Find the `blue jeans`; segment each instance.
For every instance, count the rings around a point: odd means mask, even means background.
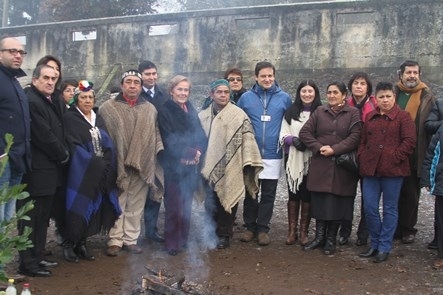
[[[398,201],[403,181],[403,177],[363,177],[363,192],[364,208],[367,226],[370,233],[371,241],[371,247],[381,252],[390,252],[392,248],[392,243],[398,220]],[[380,217],[379,206],[381,195],[383,195],[383,219]]]
[[[0,188],[6,183],[10,187],[21,183],[23,173],[17,171],[11,167],[10,163],[8,162],[5,167],[3,174],[0,177]],[[0,205],[0,222],[10,220],[15,213],[16,209],[16,201],[17,200],[13,199]]]

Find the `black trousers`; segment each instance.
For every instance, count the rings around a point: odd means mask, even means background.
[[[207,196],[205,200],[205,209],[208,214],[216,224],[216,233],[218,237],[233,237],[233,228],[236,215],[238,208],[238,203],[231,209],[231,213],[226,212],[224,208],[221,204],[219,198],[215,192],[207,192]]]
[[[360,239],[367,240],[369,237],[369,232],[366,224],[366,220],[364,210],[363,191],[362,187],[363,183],[363,179],[361,178],[360,178],[360,187],[361,197],[360,216],[360,220],[358,225],[357,234],[357,238]],[[351,234],[352,228],[352,220],[343,220],[341,222],[339,235],[342,237],[349,238]]]
[[[144,217],[145,235],[146,237],[150,237],[159,232],[158,231],[157,225],[161,203],[155,201],[151,199],[148,191],[148,197],[147,197],[144,209]]]
[[[18,233],[23,234],[25,227],[29,227],[33,230],[29,236],[29,239],[32,243],[34,247],[19,252],[19,258],[20,262],[19,269],[22,270],[32,271],[39,268],[38,263],[44,259],[43,251],[45,247],[46,243],[47,232],[49,219],[50,219],[52,203],[53,203],[54,195],[50,195],[46,196],[31,196],[23,200],[17,200],[17,209],[21,208],[27,201],[34,201],[34,208],[26,214],[30,217],[30,220],[20,220],[18,223]]]
[[[260,179],[260,195],[257,194],[255,200],[247,191],[244,200],[244,205],[243,218],[247,229],[255,233],[262,232],[269,232],[270,228],[269,226],[273,213],[274,203],[276,195],[276,191],[278,182],[278,179]]]
[[[437,235],[438,257],[443,259],[443,196],[436,196],[435,205],[436,220],[437,226],[436,225]]]
[[[398,210],[399,215],[398,220],[397,230],[396,231],[397,235],[403,236],[411,234],[416,234],[417,230],[415,227],[418,217],[418,209],[420,193],[420,179],[413,171],[412,173],[413,175],[405,177],[402,188],[400,194]]]
[[[54,219],[57,230],[60,235],[64,238],[65,236],[66,211],[66,188],[65,186],[61,186],[57,188],[52,204],[51,209],[51,213],[50,217]]]

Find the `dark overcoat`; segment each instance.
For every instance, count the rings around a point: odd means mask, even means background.
[[[67,146],[65,142],[65,135],[62,116],[65,110],[65,106],[63,102],[56,97],[52,98],[52,102],[48,99],[32,85],[26,92],[28,97],[31,121],[31,149],[32,157],[31,172],[24,175],[23,182],[28,184],[26,190],[33,196],[43,196],[52,195],[56,192],[56,188],[62,184],[62,162],[67,160],[69,154]]]
[[[359,111],[356,108],[345,105],[343,109],[337,112],[332,111],[328,105],[324,105],[317,108],[302,128],[299,135],[300,138],[303,142],[313,153],[308,173],[307,184],[308,190],[315,192],[329,193],[341,196],[355,196],[356,188],[358,180],[358,175],[349,171],[335,163],[336,156],[357,149],[360,137],[361,128]],[[336,154],[330,157],[326,157],[320,154],[320,148],[325,145],[330,145]]]
[[[147,101],[153,104],[157,111],[162,107],[164,103],[170,99],[170,95],[162,88],[156,84],[154,87],[154,97],[150,97],[143,89],[140,95],[143,98]]]
[[[443,197],[443,156],[442,158],[443,150],[443,125],[440,125],[437,131],[433,137],[427,151],[426,156],[423,163],[423,168],[421,180],[421,187],[429,187],[429,193],[438,197]]]
[[[31,159],[30,138],[30,126],[29,107],[28,100],[16,77],[22,77],[27,75],[21,69],[15,70],[6,67],[0,64],[0,152],[0,156],[4,152],[6,145],[4,137],[6,133],[14,135],[13,144],[9,152],[9,156],[10,162],[16,171],[23,173],[30,168]]]
[[[191,160],[195,157],[194,150],[196,149],[200,150],[202,154],[201,159],[203,159],[203,155],[206,150],[207,138],[199,120],[198,115],[195,109],[189,101],[185,104],[189,112],[185,112],[178,104],[169,99],[160,109],[158,115],[158,122],[159,128],[165,149],[161,155],[161,162],[164,169],[165,179],[177,181],[182,181],[189,178],[193,174],[198,175],[195,166],[187,166],[182,164],[180,160]]]

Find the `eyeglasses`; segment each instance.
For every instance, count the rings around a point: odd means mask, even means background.
[[[237,77],[237,78],[232,77],[227,79],[230,83],[231,82],[237,81],[238,82],[242,82],[242,78],[241,77]]]
[[[11,54],[15,56],[15,55],[20,54],[22,56],[26,56],[27,54],[27,52],[23,50],[19,50],[14,48],[10,49],[0,49],[1,52],[7,51]]]

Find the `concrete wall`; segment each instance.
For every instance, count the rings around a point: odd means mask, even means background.
[[[387,79],[396,80],[396,69],[406,59],[416,59],[422,64],[425,81],[439,92],[443,74],[443,0],[370,0],[363,1],[294,3],[271,6],[194,11],[166,14],[123,17],[6,28],[1,30],[2,34],[26,37],[26,48],[29,53],[22,68],[30,75],[38,59],[45,54],[52,54],[62,59],[63,77],[86,78],[95,82],[98,87],[118,85],[121,72],[130,68],[136,68],[141,59],[151,59],[157,64],[161,82],[166,83],[169,78],[176,74],[189,75],[194,84],[194,96],[203,97],[210,81],[221,76],[225,69],[236,65],[245,71],[247,87],[254,83],[253,70],[257,61],[269,60],[277,67],[277,79],[282,87],[293,94],[300,78],[312,78],[318,81],[322,89],[331,80],[348,80],[350,74],[357,69],[368,71],[375,80]],[[73,41],[73,32],[85,32],[96,31],[96,40]],[[165,35],[153,35],[149,28],[159,25],[171,25],[171,31]]]
[[[186,0],[186,10],[216,9],[232,7],[244,7],[248,6],[271,5],[283,4],[296,3],[317,2],[320,0]],[[327,2],[335,2],[342,1],[344,0],[330,0]]]

